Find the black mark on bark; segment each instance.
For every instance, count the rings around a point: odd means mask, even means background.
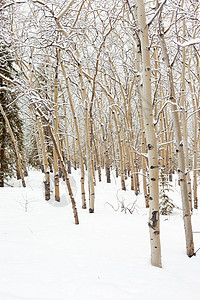
[[[157,226],[159,218],[159,214],[158,211],[153,211],[152,214],[152,216],[149,223],[148,224],[149,227],[155,230]]]

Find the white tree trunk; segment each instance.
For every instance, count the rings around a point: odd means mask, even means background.
[[[152,100],[151,97],[151,73],[150,54],[148,34],[148,27],[146,24],[145,6],[143,0],[136,0],[138,19],[140,34],[141,45],[142,59],[143,84],[142,101],[143,112],[144,126],[147,144],[149,167],[150,194],[149,201],[149,223],[151,250],[151,261],[152,265],[157,267],[161,267],[161,256],[160,233],[159,206],[159,177],[158,160],[157,145],[157,141],[153,124]]]
[[[184,109],[185,108],[182,113],[183,133],[183,141],[185,156],[185,161],[186,169],[189,170],[189,160],[188,141],[188,126],[186,118],[187,118],[187,112],[186,93],[186,79],[185,81],[186,75],[186,50],[184,46],[182,52],[183,58],[182,75],[182,79],[181,98],[181,105]],[[191,182],[190,173],[188,172],[186,176],[187,180],[188,196],[190,208],[191,212],[193,209],[192,201],[192,197]],[[186,35],[186,32],[185,19],[183,21],[183,37],[187,36]]]
[[[59,54],[59,59],[63,73],[65,80],[67,90],[68,94],[68,98],[70,105],[71,110],[74,121],[75,128],[76,130],[77,142],[79,153],[80,162],[81,172],[81,190],[82,204],[82,208],[85,209],[86,209],[85,189],[85,173],[84,168],[83,155],[81,145],[81,138],[79,133],[79,129],[77,119],[75,112],[72,96],[70,89],[69,82],[63,63],[62,63],[60,55]]]
[[[176,142],[176,150],[178,157],[178,170],[180,181],[180,185],[182,204],[183,216],[185,232],[186,244],[186,249],[188,257],[192,257],[194,253],[193,235],[192,230],[191,218],[189,202],[188,193],[187,181],[187,177],[185,167],[185,158],[184,153],[182,136],[179,119],[175,95],[175,91],[174,87],[172,67],[170,66],[169,57],[167,52],[167,48],[165,43],[164,36],[160,34],[162,53],[163,51],[163,59],[166,65],[169,83],[169,90],[170,100],[172,103],[171,107],[172,113],[172,117],[174,130]]]

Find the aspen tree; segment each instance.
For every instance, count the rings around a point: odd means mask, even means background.
[[[59,149],[59,145],[57,145],[57,142],[51,129],[50,125],[48,125],[49,130],[54,146],[56,153],[61,164],[66,181],[66,182],[68,189],[69,195],[71,200],[72,206],[75,222],[75,224],[79,224],[78,214],[77,212],[76,203],[73,194],[70,184],[68,174],[66,170],[62,156]]]
[[[95,150],[94,146],[95,141],[94,136],[94,131],[93,118],[91,119],[90,117],[90,141],[91,157],[91,162],[92,170],[92,174],[94,185],[95,187],[96,185],[96,180],[95,171],[96,171],[95,167],[96,163],[95,158]]]
[[[86,146],[87,166],[88,175],[89,195],[89,213],[94,213],[95,190],[94,186],[94,182],[92,166],[92,156],[90,146],[90,130],[89,111],[89,103],[88,105],[89,100],[86,94],[86,91],[83,79],[82,67],[80,63],[79,66],[79,76],[81,84],[81,95],[85,108],[85,138]]]
[[[104,153],[105,154],[101,156],[102,158],[102,167],[103,169],[105,164],[105,171],[106,175],[107,183],[111,183],[110,169],[109,158],[109,152],[108,147],[109,149],[107,136],[105,130],[105,126],[103,124],[103,120],[102,113],[104,104],[103,101],[103,96],[101,93],[101,97],[100,99],[101,103],[100,104],[97,98],[97,103],[99,111],[99,113],[101,124],[102,139],[103,145],[102,149]]]
[[[154,97],[153,101],[154,109],[154,116],[156,120],[157,118],[157,112],[161,110],[162,106],[162,104],[161,102],[157,103],[158,99],[162,94],[162,87],[159,88],[159,81],[158,74],[158,70],[160,70],[160,65],[158,53],[158,49],[157,46],[154,50],[155,70],[154,72],[155,80]],[[159,133],[160,137],[161,145],[159,149],[159,156],[160,154],[159,161],[160,159],[159,164],[163,172],[164,172],[166,163],[166,148],[164,144],[165,140],[164,134],[165,136],[164,127],[164,111],[163,109],[159,115],[160,116],[160,120],[159,125],[160,125],[159,129]],[[156,134],[158,134],[158,131],[157,126],[155,126]]]
[[[107,183],[111,183],[111,179],[110,166],[109,148],[109,137],[108,132],[105,132],[105,129],[104,131],[104,135],[103,133],[104,138],[105,150],[105,169],[106,173]],[[106,131],[109,131],[108,130],[108,128],[106,128]],[[104,127],[105,126],[101,127],[104,128]]]
[[[125,163],[124,146],[123,148],[124,142],[123,133],[120,125],[118,124],[121,124],[120,119],[120,115],[118,111],[118,105],[115,105],[114,99],[111,96],[107,98],[110,104],[113,108],[112,111],[112,115],[116,131],[117,138],[119,150],[120,160],[119,158],[120,164],[120,170],[121,186],[122,190],[126,190],[125,181]],[[110,164],[109,165],[110,167]]]
[[[71,53],[75,63],[77,64],[78,68],[78,72],[80,83],[80,93],[82,100],[82,104],[84,105],[85,111],[85,136],[86,156],[86,163],[87,167],[86,169],[88,172],[88,180],[89,200],[89,212],[92,213],[94,212],[95,190],[95,182],[93,174],[92,157],[91,140],[90,113],[89,115],[90,109],[89,107],[90,103],[89,98],[86,89],[83,78],[83,73],[82,66],[81,62],[77,60],[73,54]],[[80,58],[80,54],[77,48],[73,45],[73,50],[74,50],[79,58]]]
[[[138,192],[137,188],[138,182],[138,178],[137,173],[135,167],[136,158],[136,154],[132,149],[134,137],[133,136],[133,123],[131,109],[131,99],[133,91],[134,84],[136,79],[135,76],[134,77],[130,85],[129,93],[128,98],[128,123],[130,134],[130,144],[129,146],[130,150],[130,154],[131,172],[131,189],[134,190],[135,190],[136,195]]]
[[[109,94],[108,96],[106,92],[106,94],[108,101],[111,107],[113,107],[112,110],[112,115],[116,131],[118,143],[119,148],[120,160],[120,170],[121,186],[122,190],[126,190],[125,182],[124,167],[124,162],[123,147],[121,138],[121,134],[120,129],[118,125],[118,117],[116,117],[120,114],[116,111],[116,107],[118,107],[115,102],[112,96],[111,97],[111,92],[109,88],[109,90]],[[107,87],[110,88],[109,87],[108,82],[106,78],[106,76],[104,76],[104,79]]]
[[[197,128],[195,127],[197,131],[196,136],[194,140],[194,147],[196,147],[196,150],[194,154],[194,170],[193,175],[194,183],[193,181],[194,199],[194,206],[196,210],[198,207],[197,187],[197,175],[196,171],[197,167],[197,155],[198,143],[200,143],[200,133],[199,135],[200,127],[199,121],[200,119],[200,112],[198,108],[199,108],[200,96],[200,70],[199,57],[197,52],[196,49],[194,51],[196,63],[196,70],[198,82],[197,90],[195,94],[195,85],[194,83],[193,85],[193,89],[191,83],[191,79],[190,77],[190,82],[191,92],[192,90],[194,91],[191,95],[195,95],[195,100],[196,104],[195,106],[198,111],[198,115],[196,116],[194,117],[196,118],[195,122],[195,126],[197,121]],[[190,63],[189,65],[189,70],[190,68]]]
[[[107,183],[111,183],[111,157],[110,140],[110,133],[112,132],[111,119],[111,115],[110,111],[109,111],[107,119],[106,134],[106,147],[105,154],[106,158],[105,163],[106,171]]]
[[[193,117],[194,131],[194,138],[193,151],[194,155],[193,160],[193,193],[194,205],[194,209],[198,209],[198,203],[197,184],[197,172],[198,166],[198,140],[199,136],[198,132],[199,127],[198,122],[198,116],[200,116],[199,111],[198,113],[194,113]],[[190,91],[192,96],[192,100],[193,106],[197,112],[199,105],[199,96],[196,95],[198,94],[194,92],[194,87],[192,83],[191,70],[191,59],[193,50],[191,47],[190,56],[190,57],[188,65],[189,85]]]
[[[123,151],[121,139],[120,135],[120,131],[118,127],[118,124],[116,114],[114,111],[112,111],[114,122],[116,130],[118,141],[119,150],[120,156],[120,166],[121,174],[120,172],[121,178],[121,186],[122,190],[126,190],[125,182],[124,169],[124,162]]]
[[[144,123],[145,133],[147,144],[148,153],[149,169],[150,190],[149,205],[149,229],[150,233],[151,255],[151,261],[152,265],[157,267],[161,267],[161,257],[160,234],[160,226],[159,203],[159,182],[158,162],[157,145],[157,141],[153,124],[152,100],[151,95],[151,71],[150,54],[148,32],[148,26],[146,23],[145,5],[143,0],[136,0],[137,14],[140,33],[141,48],[142,58],[142,75],[143,81],[142,98],[142,102]]]
[[[125,119],[125,129],[130,132],[130,146],[133,146],[133,128],[132,124],[131,107],[131,98],[133,90],[134,83],[135,81],[135,76],[133,79],[131,84],[129,94],[127,98],[126,93],[122,84],[120,76],[117,71],[116,67],[109,54],[108,52],[107,54],[109,58],[109,61],[113,70],[112,71],[113,75],[116,76],[118,81],[122,97],[123,108]],[[132,175],[131,176],[132,180],[131,181],[132,189],[134,189],[136,194],[137,195],[139,191],[139,187],[138,176],[136,168],[136,153],[132,153],[130,157],[131,159],[131,171]],[[122,182],[123,189],[124,189],[124,185],[123,180],[127,179],[127,174],[124,174],[127,172],[129,163],[126,159],[126,156],[124,151],[120,151],[120,166],[121,170]],[[125,138],[124,138],[122,139],[121,140],[122,146],[122,150],[126,149],[124,147]],[[125,165],[123,166],[125,167],[121,168],[121,164]],[[114,101],[112,101],[112,105],[114,105]],[[124,133],[120,133],[121,136]],[[122,44],[123,46],[123,41]],[[107,86],[107,81],[106,84]],[[119,141],[119,136],[118,139]],[[123,175],[122,173],[123,170]],[[119,149],[120,150],[120,146]]]
[[[158,65],[159,67],[158,58],[158,51],[157,46],[154,50],[154,54],[153,55],[155,63],[154,70],[155,81],[154,96],[153,102],[154,110],[154,117],[156,120],[157,116],[157,98],[159,97],[158,92],[159,94],[158,85]],[[157,135],[157,126],[155,126],[155,131]]]
[[[171,64],[170,66],[169,58],[163,32],[162,32],[160,28],[159,33],[163,58],[167,71],[169,87],[169,95],[171,103],[171,107],[173,124],[176,142],[176,151],[178,159],[178,170],[180,181],[180,186],[182,203],[183,215],[186,243],[186,251],[188,256],[191,257],[194,255],[194,248],[192,228],[189,201],[188,195],[187,180],[185,166],[185,160],[183,142],[178,112],[177,109],[175,90],[174,86],[173,77],[173,72]],[[161,20],[159,20],[159,24],[161,24]]]
[[[189,171],[189,162],[188,143],[188,128],[186,119],[187,117],[187,113],[186,108],[187,110],[186,101],[186,54],[186,50],[184,46],[182,51],[183,59],[182,67],[181,90],[181,106],[183,107],[181,115],[182,119],[183,127],[183,141],[185,156],[185,165],[187,170]],[[192,198],[191,183],[190,174],[191,173],[187,172],[186,177],[187,180],[188,196],[190,207],[191,212],[192,210]],[[185,19],[183,19],[183,37],[185,40],[186,32],[186,28]],[[182,7],[184,2],[183,0]]]
[[[37,143],[38,147],[41,145],[42,155],[43,165],[45,177],[44,184],[45,195],[45,199],[46,201],[50,200],[50,171],[46,144],[45,139],[42,123],[40,118],[38,117],[40,116],[36,116],[36,121],[34,117],[34,112],[32,107],[30,107],[31,115],[33,116],[34,124],[36,132],[38,132],[39,136],[40,144],[39,146],[39,140]],[[33,79],[35,76],[33,69],[32,60],[33,51],[32,50],[31,54],[29,66],[30,75],[29,80],[31,88],[34,88],[34,84]],[[39,148],[38,149],[38,151],[40,151]]]
[[[60,162],[61,167],[66,180],[66,183],[68,190],[72,206],[73,213],[75,222],[75,224],[79,224],[78,211],[77,213],[76,203],[70,183],[67,171],[66,170],[64,162],[61,151],[60,150],[60,145],[57,144],[56,138],[51,127],[47,118],[38,107],[34,104],[34,108],[37,114],[37,120],[40,120],[40,118],[45,122],[52,140],[57,156]]]
[[[116,156],[116,152],[114,139],[113,134],[111,135],[112,149],[113,157],[112,157],[115,169],[116,175],[117,178],[118,176],[117,175],[118,165],[117,167]]]
[[[80,161],[81,173],[81,190],[82,204],[82,208],[85,209],[86,209],[85,189],[84,184],[85,186],[85,175],[83,159],[83,155],[81,145],[81,136],[80,138],[78,123],[77,118],[75,112],[72,96],[70,89],[69,82],[69,80],[66,73],[65,68],[62,61],[61,62],[61,57],[59,53],[59,59],[61,66],[62,70],[65,80],[68,96],[68,98],[70,105],[71,110],[74,122],[74,124],[76,132],[78,148]]]
[[[166,148],[164,144],[165,140],[164,123],[164,113],[163,111],[160,115],[160,130],[161,140],[161,144],[160,157],[161,161],[160,165],[163,170],[165,170],[166,165],[165,161],[167,161],[167,155]]]
[[[98,84],[102,89],[104,93],[101,93],[100,102],[101,102],[100,105],[98,99],[96,96],[97,105],[99,109],[99,113],[101,124],[102,137],[104,148],[105,149],[100,148],[103,150],[104,150],[104,155],[101,155],[101,166],[103,170],[106,165],[106,172],[107,182],[111,181],[110,180],[110,168],[109,149],[109,143],[108,139],[109,139],[107,124],[106,125],[106,131],[105,128],[101,111],[104,111],[105,104],[103,95],[105,94],[107,100],[108,99],[110,106],[115,105],[115,102],[111,94],[110,90],[108,90],[102,85],[100,81],[96,81]],[[82,72],[85,76],[91,80],[92,80],[92,77],[84,71],[82,69]],[[109,86],[106,78],[104,73],[104,79],[106,83],[106,85],[109,89]]]
[[[58,125],[58,84],[58,66],[59,62],[58,55],[58,51],[61,51],[56,49],[56,64],[55,71],[54,90],[54,107],[55,115],[54,132],[57,144],[58,146],[59,144]],[[54,165],[53,163],[54,169],[54,176],[55,194],[55,201],[60,201],[59,181],[59,165],[57,153],[55,148],[53,148],[53,155]]]
[[[130,175],[130,160],[129,149],[128,145],[129,147],[129,142],[125,140],[124,143],[124,147],[125,159],[126,157],[125,162],[125,180],[127,180]]]
[[[42,150],[39,137],[40,136],[38,130],[38,128],[36,124],[36,120],[34,119],[33,118],[34,130],[35,134],[34,134],[36,142],[38,154],[40,163],[40,168],[42,172],[43,174],[44,172],[44,168],[43,159]]]
[[[64,95],[63,96],[63,106],[64,118],[65,130],[65,134],[64,145],[66,152],[67,162],[68,170],[68,174],[71,174],[71,154],[69,142],[68,131],[67,117],[66,106]]]
[[[146,142],[144,126],[143,118],[141,118],[141,122],[142,138],[142,145],[141,150],[143,155],[142,156],[142,172],[143,176],[142,180],[143,184],[143,191],[145,199],[145,204],[146,208],[149,208],[149,195],[147,187],[147,181],[146,177],[147,173],[147,160],[144,156],[144,155],[146,152]]]
[[[73,121],[71,119],[71,126],[73,134],[72,140],[73,146],[73,166],[76,171],[77,169],[77,162],[76,147],[76,141],[75,132],[75,128],[74,128],[75,126]]]
[[[142,132],[142,145],[141,150],[143,155],[142,156],[142,171],[143,177],[142,175],[143,187],[143,191],[145,199],[145,205],[147,209],[149,206],[149,194],[147,186],[147,170],[148,160],[145,156],[147,149],[145,134],[144,124],[143,113],[143,108],[141,103],[141,109],[140,107],[141,112],[138,113],[140,117],[139,116],[141,130]],[[139,74],[141,73],[140,67],[141,55],[141,43],[139,39],[138,35],[136,35],[135,48],[134,46],[135,62],[135,66],[138,73]],[[140,85],[140,76],[138,75],[136,78],[136,86],[137,92],[139,96],[139,99],[142,99],[141,92],[142,94],[142,88]],[[137,19],[137,11],[135,7],[134,12],[134,13]]]
[[[172,141],[174,140],[174,132],[172,131],[173,123],[170,127],[169,125],[168,118],[169,120],[168,116],[168,112],[166,110],[165,114],[166,126],[169,126],[166,128],[171,129],[168,131],[170,131],[168,135],[168,139],[165,139],[171,141],[170,144],[166,145],[168,146],[169,155],[168,153],[169,159],[166,166],[166,171],[168,175],[169,173],[169,181],[173,181],[172,174],[174,174],[174,167],[173,150],[173,145]]]
[[[88,109],[89,111],[87,99],[85,99],[85,122],[86,140],[86,152],[87,156],[88,174],[89,192],[89,212],[92,213],[94,212],[94,205],[95,195],[94,182],[92,168],[92,161],[90,145],[90,137],[89,132],[90,128],[89,123],[89,118]]]
[[[42,151],[43,162],[45,178],[44,184],[45,188],[45,200],[50,200],[50,179],[49,166],[48,162],[46,146],[45,141],[42,125],[39,116],[36,117],[37,121],[37,125],[39,133],[40,140]]]
[[[94,75],[92,79],[92,92],[91,99],[88,103],[90,127],[89,135],[91,147],[92,150],[92,143],[94,142],[93,127],[93,117],[92,112],[94,104],[94,101],[96,93],[95,93],[97,74],[98,76],[100,58],[101,52],[103,47],[104,47],[107,36],[109,35],[112,30],[112,26],[110,26],[110,28],[106,34],[104,36],[105,28],[104,26],[102,34],[104,35],[103,40],[100,45],[98,51],[97,49],[97,54],[95,66],[95,71]],[[108,170],[108,164],[106,170],[108,172],[107,175],[108,175],[107,180],[109,184],[111,182],[110,175],[110,164]],[[95,179],[94,166],[94,165],[91,161],[91,165],[93,173],[93,177],[94,183],[96,183]],[[92,152],[90,155],[92,160]],[[87,111],[86,113],[86,119],[87,117]],[[87,118],[86,121],[87,123]],[[89,148],[88,150],[90,151]],[[87,127],[87,124],[86,125]],[[108,155],[108,152],[107,153]]]
[[[98,177],[100,183],[101,181],[101,172],[100,159],[99,150],[98,135],[99,135],[97,132],[97,139],[95,143],[94,141],[94,149],[96,160],[96,168],[98,172]],[[96,128],[95,122],[93,125],[94,126],[94,130],[97,131]]]
[[[198,127],[196,114],[195,113],[194,120],[194,143],[193,150],[194,154],[193,161],[193,169],[194,167],[193,174],[193,190],[194,204],[194,208],[197,209],[198,209],[198,202],[197,185],[197,152],[198,154],[197,145],[198,141],[197,134],[198,131],[197,130]]]

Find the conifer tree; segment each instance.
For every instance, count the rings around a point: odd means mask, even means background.
[[[19,109],[18,105],[16,101],[16,94],[11,91],[7,82],[0,78],[0,102],[12,129],[15,139],[17,142],[20,153],[23,148],[23,140],[22,121],[19,115]],[[18,170],[17,169],[16,160],[16,154],[13,145],[12,140],[10,135],[4,118],[2,114],[0,114],[0,186],[3,187],[5,179],[9,176],[10,177],[14,176],[14,171]],[[0,47],[0,73],[12,80],[17,73],[14,67],[14,60],[12,56],[10,48],[3,44]]]

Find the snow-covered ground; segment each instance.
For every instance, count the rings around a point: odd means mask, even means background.
[[[0,188],[0,300],[125,300],[136,300],[195,299],[200,299],[200,250],[194,258],[188,258],[185,253],[184,231],[181,211],[177,210],[169,217],[161,216],[161,240],[163,269],[151,267],[148,228],[148,210],[144,208],[144,200],[141,194],[136,198],[128,183],[126,192],[120,191],[120,182],[112,175],[112,184],[106,184],[104,178],[96,187],[96,205],[94,214],[89,214],[87,210],[81,210],[80,191],[80,175],[78,171],[73,173],[71,180],[77,203],[80,224],[75,226],[65,183],[61,183],[61,203],[55,203],[53,199],[48,202],[44,201],[43,180],[43,174],[31,170],[26,180],[27,188],[21,188],[19,182],[10,181],[15,187]],[[195,211],[192,218],[193,224],[194,237],[196,251],[200,246],[200,215]],[[124,200],[126,204],[135,202],[135,209],[133,214],[114,211],[110,204],[117,208],[117,196],[120,201]],[[174,201],[179,205],[180,198],[177,185],[173,194]]]

